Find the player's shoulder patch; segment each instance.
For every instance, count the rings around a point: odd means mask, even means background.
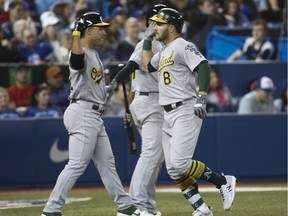
[[[202,55],[198,50],[196,46],[192,43],[188,43],[185,47],[186,48],[183,50],[193,52],[197,55],[200,56]]]

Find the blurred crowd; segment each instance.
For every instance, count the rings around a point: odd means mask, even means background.
[[[29,85],[29,65],[45,64],[50,65],[67,65],[68,57],[72,39],[71,32],[74,27],[74,22],[77,17],[84,13],[92,10],[101,13],[106,21],[112,25],[107,29],[107,35],[105,44],[97,50],[104,64],[111,61],[127,61],[134,49],[136,44],[143,38],[146,27],[145,11],[153,5],[161,3],[176,9],[184,15],[185,23],[181,34],[184,38],[193,42],[205,56],[206,50],[206,39],[213,26],[225,26],[230,28],[241,27],[251,27],[253,30],[250,38],[226,60],[233,61],[246,54],[249,60],[257,61],[275,58],[275,46],[265,39],[269,27],[274,26],[281,28],[281,36],[287,36],[287,27],[286,0],[168,0],[156,1],[104,0],[0,0],[0,63],[22,63],[15,70],[14,74],[15,84],[6,89],[0,86],[0,118],[22,116],[61,116],[68,104],[69,84],[63,82],[63,75],[60,67],[56,66],[47,67],[45,83],[34,86]],[[227,87],[220,82],[216,69],[211,72],[211,86],[208,101],[208,111],[212,112],[225,111],[238,111],[234,106],[233,97]],[[123,115],[124,103],[122,95],[117,90],[111,101],[112,105],[108,103],[107,115]],[[273,112],[287,110],[287,81],[283,85],[283,94],[274,107]],[[263,89],[259,80],[252,91],[273,92],[274,87]],[[115,114],[109,107],[114,107],[119,106]],[[261,49],[258,56],[255,55],[255,48]],[[270,101],[273,94],[267,94]]]
[[[103,60],[114,60],[125,61],[137,42],[142,39],[146,27],[145,22],[145,10],[155,4],[162,3],[177,10],[183,14],[185,21],[185,25],[182,32],[182,36],[186,39],[191,40],[204,55],[206,51],[206,39],[208,34],[213,26],[242,27],[251,26],[254,21],[258,19],[264,20],[269,25],[286,26],[286,0],[166,0],[158,1],[100,0],[96,1],[88,0],[0,0],[0,63],[23,61],[32,64],[36,64],[54,62],[67,63],[67,58],[71,42],[71,36],[70,32],[73,28],[76,17],[88,11],[96,11],[101,13],[107,22],[111,23],[111,27],[108,30],[106,45],[98,49]],[[283,34],[287,34],[287,30],[283,27]],[[123,53],[122,50],[127,48],[127,52]]]

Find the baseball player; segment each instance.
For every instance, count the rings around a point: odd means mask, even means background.
[[[69,62],[71,88],[71,92],[69,96],[70,104],[64,114],[64,123],[69,135],[69,160],[63,171],[60,173],[55,186],[43,211],[42,216],[61,216],[61,208],[65,202],[68,193],[75,183],[78,178],[83,174],[91,159],[92,159],[110,196],[118,206],[118,211],[117,216],[142,216],[133,203],[133,201],[123,187],[116,171],[114,157],[108,137],[101,116],[104,110],[104,106],[106,102],[106,92],[103,69],[103,66],[98,54],[94,48],[103,44],[105,39],[106,33],[105,28],[110,25],[102,21],[100,13],[90,12],[84,14],[77,19],[73,33],[73,42]]]
[[[129,193],[138,208],[147,215],[161,215],[161,212],[156,212],[155,191],[155,185],[159,171],[164,159],[161,139],[162,139],[161,129],[163,124],[163,109],[159,104],[158,78],[156,73],[152,73],[150,74],[142,71],[143,67],[141,58],[142,54],[143,39],[136,46],[134,51],[125,67],[119,71],[112,81],[114,85],[122,81],[133,72],[132,79],[132,87],[135,91],[134,99],[130,105],[130,109],[134,123],[137,127],[142,138],[142,143],[141,154],[136,165],[131,181]],[[149,18],[155,15],[161,9],[165,7],[165,5],[159,4],[149,9],[146,13],[146,24],[148,28],[150,22]],[[158,40],[153,40],[153,47],[152,52],[157,53],[162,48],[162,44]]]
[[[182,15],[176,10],[169,8],[162,8],[155,17],[154,15],[150,20],[155,21],[146,29],[142,57],[143,65],[146,70],[150,72],[158,71],[159,89],[159,103],[164,109],[164,118],[162,140],[165,160],[167,170],[170,176],[176,183],[181,190],[184,196],[189,202],[195,210],[193,216],[212,216],[213,214],[211,210],[201,197],[198,190],[197,178],[214,184],[219,190],[222,196],[223,206],[225,210],[229,210],[233,202],[235,193],[236,177],[217,173],[209,169],[203,162],[193,159],[193,155],[195,150],[203,119],[206,115],[206,96],[208,91],[210,80],[210,68],[206,59],[197,49],[194,44],[183,39],[180,35],[183,25],[184,20]],[[165,45],[160,52],[154,55],[151,49],[153,44],[151,43],[154,35],[157,40],[162,41]],[[199,84],[199,91],[196,90],[196,84]]]

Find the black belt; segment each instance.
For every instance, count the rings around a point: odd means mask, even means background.
[[[184,104],[183,103],[181,100],[180,102],[178,102],[171,104],[163,106],[164,110],[167,112],[169,112],[178,107]]]
[[[96,104],[93,104],[92,109],[102,114],[103,114],[105,110],[103,109],[105,108],[100,109],[100,106]],[[76,102],[80,100],[77,99],[73,99],[72,98],[71,103],[78,103]]]
[[[149,96],[150,93],[160,93],[158,92],[139,92],[139,95],[144,96]]]

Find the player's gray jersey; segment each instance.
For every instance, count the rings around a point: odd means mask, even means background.
[[[87,48],[83,48],[84,52],[84,56],[85,66],[82,70],[76,70],[69,67],[70,71],[70,77],[69,77],[71,84],[71,91],[69,99],[77,99],[96,103],[104,105],[106,102],[106,98],[105,81],[103,72],[104,68],[102,63],[97,52],[94,50]]]
[[[137,63],[138,64],[140,69],[135,71],[132,75],[132,89],[141,92],[158,92],[158,75],[155,71],[155,73],[147,73],[143,71],[142,56],[142,51],[143,43],[144,39],[136,45],[135,49],[130,58],[129,61],[133,61]],[[153,40],[152,45],[152,51],[154,54],[161,50],[162,46],[163,47],[162,43],[156,40]]]
[[[196,95],[196,80],[197,74],[194,70],[198,65],[201,62],[206,59],[197,49],[193,43],[187,41],[182,38],[177,38],[172,42],[165,46],[160,52],[153,56],[151,60],[151,64],[154,68],[158,70],[159,88],[159,104],[162,106],[177,102],[186,100],[192,98]]]

